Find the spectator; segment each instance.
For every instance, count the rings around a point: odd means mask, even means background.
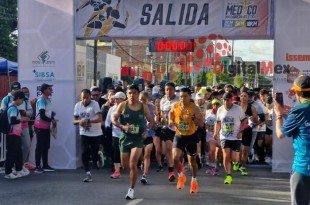
[[[56,171],[51,167],[49,166],[48,161],[48,153],[50,146],[50,132],[51,132],[50,128],[52,122],[56,126],[56,122],[54,118],[55,114],[51,109],[51,102],[49,98],[52,94],[53,90],[52,89],[52,85],[47,84],[43,83],[41,86],[40,90],[42,94],[38,99],[36,103],[36,118],[34,124],[34,126],[37,138],[37,142],[36,146],[35,153],[36,168],[35,173],[42,173],[48,171]],[[41,166],[41,159],[43,163],[43,166]]]
[[[293,205],[306,205],[310,204],[310,197],[309,193],[310,187],[310,138],[309,134],[310,132],[310,77],[302,75],[295,79],[294,84],[291,90],[295,90],[295,94],[296,98],[299,103],[294,106],[290,111],[285,121],[283,119],[284,114],[288,111],[288,107],[280,105],[278,102],[274,101],[274,109],[276,117],[276,134],[278,138],[284,138],[285,136],[293,138],[294,158],[292,168],[292,172],[290,181],[291,193],[291,199]]]

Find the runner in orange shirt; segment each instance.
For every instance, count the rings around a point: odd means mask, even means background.
[[[190,101],[191,97],[191,90],[188,88],[182,88],[180,91],[180,101],[174,104],[171,109],[169,115],[169,124],[175,126],[176,133],[174,138],[173,145],[173,153],[174,165],[178,172],[178,178],[177,189],[182,189],[185,187],[186,177],[180,168],[180,160],[183,156],[183,152],[186,151],[187,153],[189,163],[191,167],[192,177],[191,184],[190,193],[197,193],[198,191],[197,173],[198,167],[196,159],[197,155],[197,146],[196,144],[198,140],[195,134],[197,127],[202,127],[204,122],[202,115],[199,109],[195,104]]]

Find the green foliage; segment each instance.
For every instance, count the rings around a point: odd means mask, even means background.
[[[0,57],[3,57],[9,60],[16,61],[17,61],[17,35],[13,33],[17,30],[17,0],[1,0],[0,3]]]
[[[207,80],[206,71],[205,73],[204,69],[200,72],[199,72],[194,82],[194,85],[198,83],[199,83],[203,86],[206,86],[207,84]]]
[[[216,75],[216,80],[217,84],[233,84],[234,80],[235,79],[231,77],[226,73],[222,73],[220,74],[216,74],[215,77]],[[213,70],[211,70],[211,71],[207,73],[207,79],[208,85],[213,85]]]
[[[234,78],[230,76],[228,75],[230,74],[224,73],[220,73],[222,74],[218,74],[216,75],[217,81],[219,84],[233,84]]]
[[[243,77],[242,77],[239,75],[237,75],[234,79],[234,86],[239,87],[237,88],[241,88],[244,84],[244,80]]]
[[[207,80],[207,85],[211,85],[212,87],[213,83],[213,71],[211,71],[206,74]]]
[[[187,85],[187,86],[191,85],[191,80],[189,75],[188,73],[187,79],[188,80],[186,80],[182,78],[183,76],[183,72],[178,72],[177,77],[175,81],[176,85]]]

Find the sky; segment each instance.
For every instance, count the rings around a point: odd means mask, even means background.
[[[235,40],[234,43],[234,56],[236,56],[240,57],[245,61],[273,61],[274,49],[274,41],[272,40]]]

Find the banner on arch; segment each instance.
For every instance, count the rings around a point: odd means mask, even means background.
[[[85,39],[102,38],[140,38],[163,37],[195,37],[204,36],[210,33],[216,33],[231,39],[243,38],[256,38],[265,39],[272,38],[273,14],[273,0],[180,0],[163,1],[153,0],[146,1],[142,0],[122,0],[100,1],[77,0],[76,17],[76,34],[77,38]]]

